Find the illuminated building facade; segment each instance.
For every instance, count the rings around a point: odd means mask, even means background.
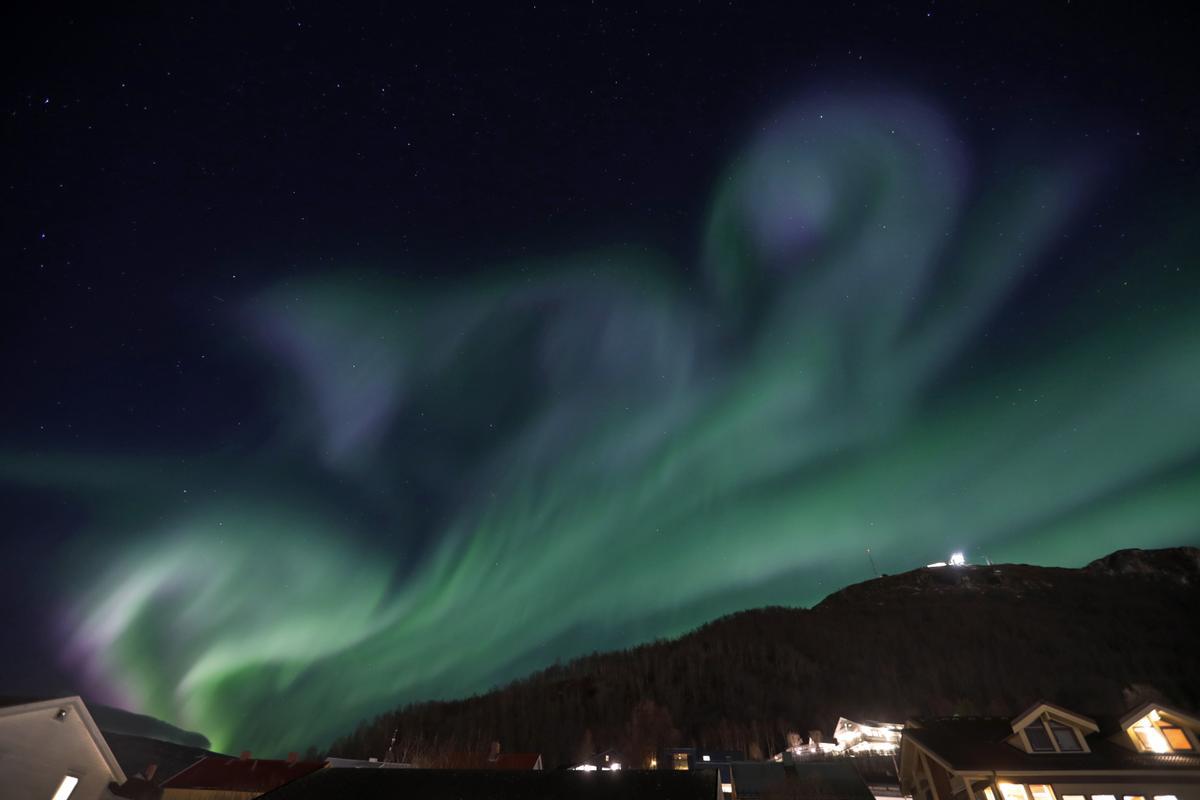
[[[903,731],[900,769],[903,792],[917,800],[1200,800],[1200,719],[1162,704],[1146,704],[1115,720],[1097,720],[1043,701],[1014,719],[963,717],[911,721]]]

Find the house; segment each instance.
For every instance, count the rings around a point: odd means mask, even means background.
[[[1142,705],[1119,719],[1095,719],[1047,702],[1039,702],[1015,718],[961,717],[911,721],[904,729],[901,750],[901,786],[915,800],[1200,800],[1200,718],[1158,703]]]
[[[398,769],[393,770],[329,769],[317,772],[264,795],[262,800],[405,800],[469,800],[477,797],[493,800],[717,800],[718,791],[712,772],[656,770],[583,771],[563,770],[550,771]]]
[[[326,762],[301,762],[293,754],[286,760],[251,759],[249,752],[244,752],[239,758],[216,756],[203,758],[167,779],[163,784],[163,800],[248,800],[324,768]]]
[[[790,734],[789,747],[784,753],[789,753],[796,759],[837,755],[851,755],[890,756],[899,753],[902,724],[890,722],[868,721],[858,722],[841,716],[837,722],[832,743],[823,741],[820,731],[810,731],[808,743],[801,743],[798,734]],[[784,756],[781,752],[774,760],[782,761]]]
[[[740,751],[710,750],[685,747],[664,749],[652,762],[651,767],[664,770],[681,771],[702,770],[716,773],[716,780],[723,797],[729,797],[732,791],[732,779],[731,764],[745,759],[745,754]]]
[[[688,747],[664,748],[655,761],[654,767],[659,769],[676,770],[686,770],[700,768],[716,763],[724,763],[745,760],[745,753],[740,751],[722,750],[711,750]]]
[[[874,800],[872,792],[851,761],[844,759],[832,759],[825,761],[797,761],[787,764],[773,761],[759,762],[741,762],[732,764],[732,791],[729,795],[735,800],[852,800]]]
[[[93,800],[108,796],[109,784],[125,784],[126,776],[80,697],[72,696],[41,700],[15,699],[0,702],[0,784],[4,798],[14,800]]]
[[[833,736],[837,744],[837,752],[849,754],[868,754],[889,755],[898,753],[901,740],[902,724],[896,723],[873,721],[857,722],[840,716]]]
[[[610,749],[594,754],[584,761],[569,768],[578,771],[606,771],[621,770],[627,762],[620,752],[614,749]]]

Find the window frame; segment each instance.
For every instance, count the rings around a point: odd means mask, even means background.
[[[1060,754],[1064,755],[1089,753],[1090,749],[1087,744],[1086,738],[1077,727],[1061,719],[1056,718],[1044,712],[1037,720],[1020,729],[1019,734],[1025,750],[1028,754],[1039,755]],[[1051,722],[1057,723],[1070,731],[1075,739],[1079,749],[1063,750],[1052,726]],[[1027,734],[1027,730],[1034,725],[1039,725],[1051,744],[1052,749],[1035,749]]]

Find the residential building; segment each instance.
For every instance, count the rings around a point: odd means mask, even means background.
[[[42,700],[14,699],[0,702],[0,793],[7,800],[94,800],[109,796],[108,785],[125,783],[126,776],[80,697],[71,696]]]
[[[901,786],[915,800],[1200,800],[1200,718],[1157,702],[1142,705],[1119,719],[1094,718],[1042,701],[1014,718],[959,717],[911,721],[904,729],[901,751]]]
[[[610,749],[595,754],[584,761],[569,768],[578,771],[612,771],[624,769],[627,763],[620,752],[614,749]]]

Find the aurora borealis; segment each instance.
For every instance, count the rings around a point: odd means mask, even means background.
[[[1090,147],[976,144],[956,120],[953,104],[918,89],[829,83],[765,103],[721,164],[701,166],[712,188],[692,246],[679,251],[619,236],[536,250],[537,257],[471,255],[471,266],[446,272],[402,258],[341,258],[337,270],[315,262],[219,292],[209,326],[188,333],[213,361],[238,365],[207,402],[249,407],[251,423],[229,435],[133,444],[113,438],[31,444],[26,438],[0,448],[0,478],[8,489],[80,508],[51,563],[38,570],[54,588],[53,629],[62,633],[64,669],[97,697],[208,735],[217,750],[279,753],[330,740],[364,718],[405,702],[467,695],[578,654],[679,634],[724,613],[765,604],[812,604],[836,588],[871,576],[867,547],[882,571],[907,570],[964,549],[969,559],[1076,565],[1121,547],[1200,543],[1200,336],[1193,197],[1156,198],[1116,231],[1095,224],[1096,204],[1121,198],[1125,145],[1115,137]]]

